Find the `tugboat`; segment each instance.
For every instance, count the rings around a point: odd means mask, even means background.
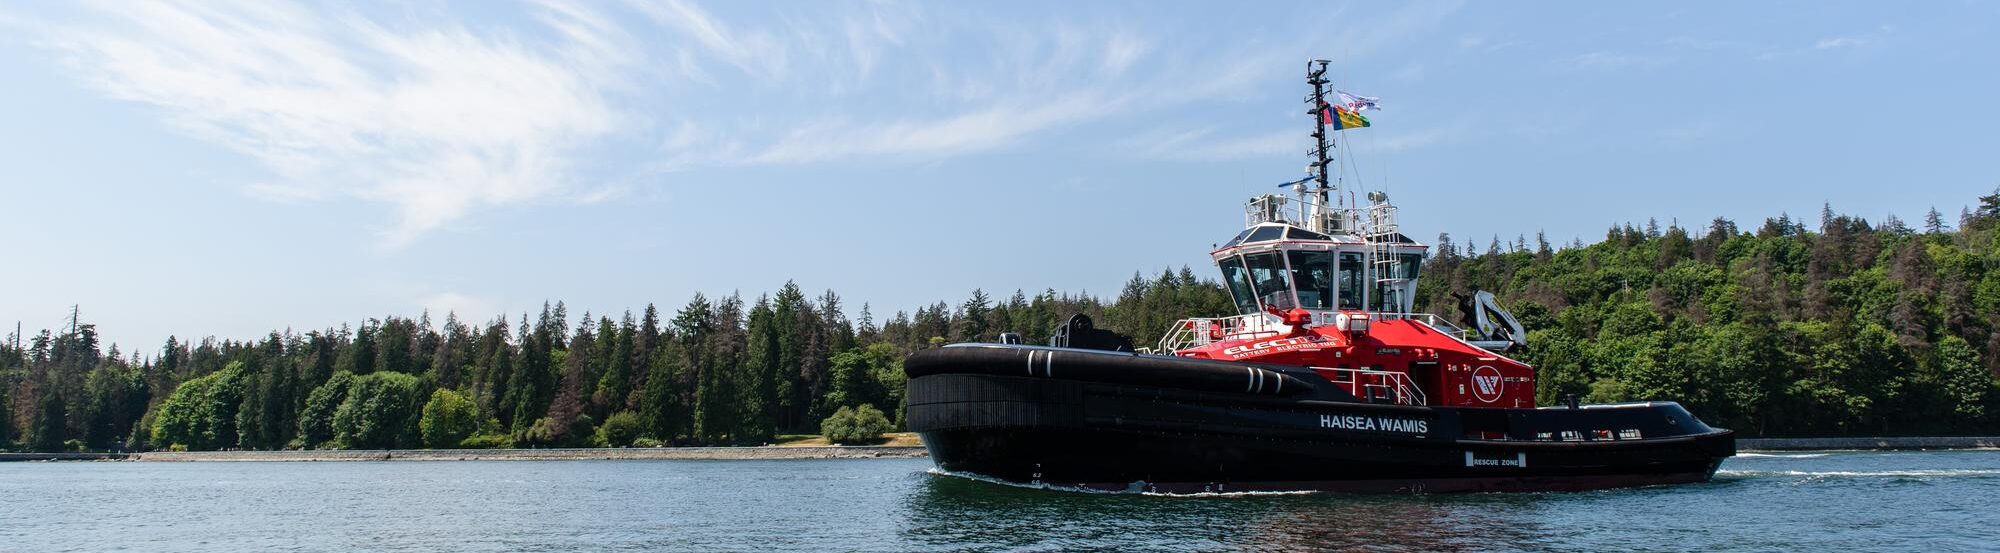
[[[1377,493],[1516,492],[1596,489],[1706,481],[1735,449],[1733,431],[1709,427],[1674,401],[1537,406],[1535,369],[1504,354],[1526,344],[1519,324],[1484,291],[1460,299],[1466,330],[1436,315],[1413,312],[1414,294],[1427,246],[1400,233],[1387,194],[1370,192],[1365,206],[1341,197],[1328,175],[1334,136],[1354,107],[1329,104],[1325,59],[1307,63],[1314,144],[1310,176],[1287,184],[1297,195],[1265,194],[1246,203],[1246,228],[1210,253],[1238,310],[1237,316],[1179,320],[1156,346],[1140,347],[1078,314],[1057,330],[1048,346],[1023,345],[1009,334],[999,344],[957,344],[917,352],[906,358],[908,421],[940,470],[1030,485],[1159,493],[1220,493],[1250,491],[1331,491]]]

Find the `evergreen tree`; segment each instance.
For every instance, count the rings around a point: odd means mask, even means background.
[[[631,316],[628,312],[611,337],[599,346],[607,351],[606,368],[596,386],[593,402],[604,410],[601,414],[607,415],[611,412],[637,407],[632,393],[634,382],[634,353],[637,330]]]
[[[68,438],[67,429],[67,408],[60,394],[51,387],[43,392],[30,426],[33,433],[33,438],[29,445],[31,450],[43,452],[56,452],[63,451],[65,442]]]
[[[778,400],[777,421],[780,429],[797,430],[807,424],[807,410],[810,406],[807,400],[809,386],[804,373],[806,343],[805,328],[798,323],[802,313],[808,309],[802,291],[789,280],[776,295],[773,301],[773,323],[777,346],[777,374],[774,379],[774,395]]]
[[[649,374],[651,365],[661,341],[660,323],[657,310],[653,304],[647,303],[633,339],[632,363],[634,388],[643,388]]]
[[[672,443],[691,435],[692,418],[683,381],[687,378],[686,351],[679,340],[668,339],[663,341],[651,360],[644,392],[641,399],[640,414],[648,435],[663,442]]]
[[[0,373],[0,452],[11,448],[15,439],[14,426],[14,411],[12,407],[12,392],[8,389],[7,376]]]
[[[957,335],[957,340],[961,342],[980,342],[991,341],[988,336],[987,317],[991,308],[991,301],[989,296],[980,289],[975,289],[972,294],[960,307],[959,329]],[[1135,272],[1135,280],[1139,278]]]
[[[378,358],[377,345],[375,339],[378,323],[372,319],[363,323],[353,336],[353,340],[344,347],[340,353],[335,366],[335,372],[345,371],[355,375],[364,375],[375,371]]]
[[[786,376],[781,367],[776,314],[767,298],[760,297],[750,311],[747,324],[746,349],[743,362],[743,370],[747,378],[744,422],[751,432],[760,434],[775,433],[778,423],[778,413],[783,407],[778,401],[780,390],[778,382]]]
[[[417,335],[416,323],[408,319],[389,316],[379,327],[374,337],[374,344],[377,357],[373,365],[374,370],[413,374],[420,370],[412,353]]]

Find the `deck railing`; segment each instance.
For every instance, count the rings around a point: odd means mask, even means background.
[[[1182,350],[1206,345],[1218,341],[1269,336],[1275,336],[1282,333],[1275,330],[1251,330],[1253,321],[1263,318],[1263,313],[1219,318],[1190,318],[1177,321],[1162,338],[1153,352],[1170,355]],[[1470,341],[1474,339],[1469,332],[1454,325],[1444,318],[1430,313],[1392,313],[1370,312],[1367,316],[1372,320],[1414,320],[1459,339]]]
[[[1427,405],[1427,395],[1403,372],[1362,369],[1313,367],[1316,371],[1334,371],[1333,383],[1349,392],[1356,397],[1367,400],[1380,399],[1388,399],[1397,404],[1419,406]]]
[[[1162,354],[1171,355],[1183,350],[1202,346],[1218,341],[1279,335],[1276,330],[1251,330],[1251,324],[1254,320],[1262,318],[1262,313],[1219,318],[1194,318],[1178,320],[1162,338],[1155,351]]]

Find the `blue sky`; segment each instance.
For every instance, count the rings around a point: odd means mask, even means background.
[[[2000,5],[1979,2],[1561,3],[1018,3],[534,1],[295,4],[287,1],[53,3],[0,0],[0,141],[0,314],[34,329],[58,326],[73,303],[112,340],[150,354],[167,335],[239,337],[433,309],[477,322],[563,298],[574,312],[677,307],[695,292],[760,294],[793,278],[810,290],[839,290],[853,315],[867,301],[879,317],[980,288],[1112,292],[1135,271],[1189,265],[1209,275],[1204,252],[1241,227],[1240,201],[1301,174],[1308,140],[1301,71],[1306,58],[1333,58],[1339,87],[1383,99],[1372,128],[1351,132],[1352,190],[1387,189],[1403,208],[1407,233],[1477,241],[1546,231],[1554,242],[1595,241],[1610,223],[1656,218],[1697,226],[1720,214],[1747,225],[1780,211],[1814,218],[1822,203],[1875,220],[1892,213],[1915,223],[1933,205],[1950,215],[2000,184],[1992,122],[2000,120]]]

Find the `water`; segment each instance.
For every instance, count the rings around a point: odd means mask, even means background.
[[[1991,533],[2000,521],[2000,451],[1838,452],[1742,456],[1729,460],[1713,483],[1600,492],[1424,496],[1260,495],[1169,497],[1024,489],[930,473],[928,460],[230,463],[0,463],[0,551],[998,551],[1300,551],[1844,550],[1990,551],[2000,548]]]

